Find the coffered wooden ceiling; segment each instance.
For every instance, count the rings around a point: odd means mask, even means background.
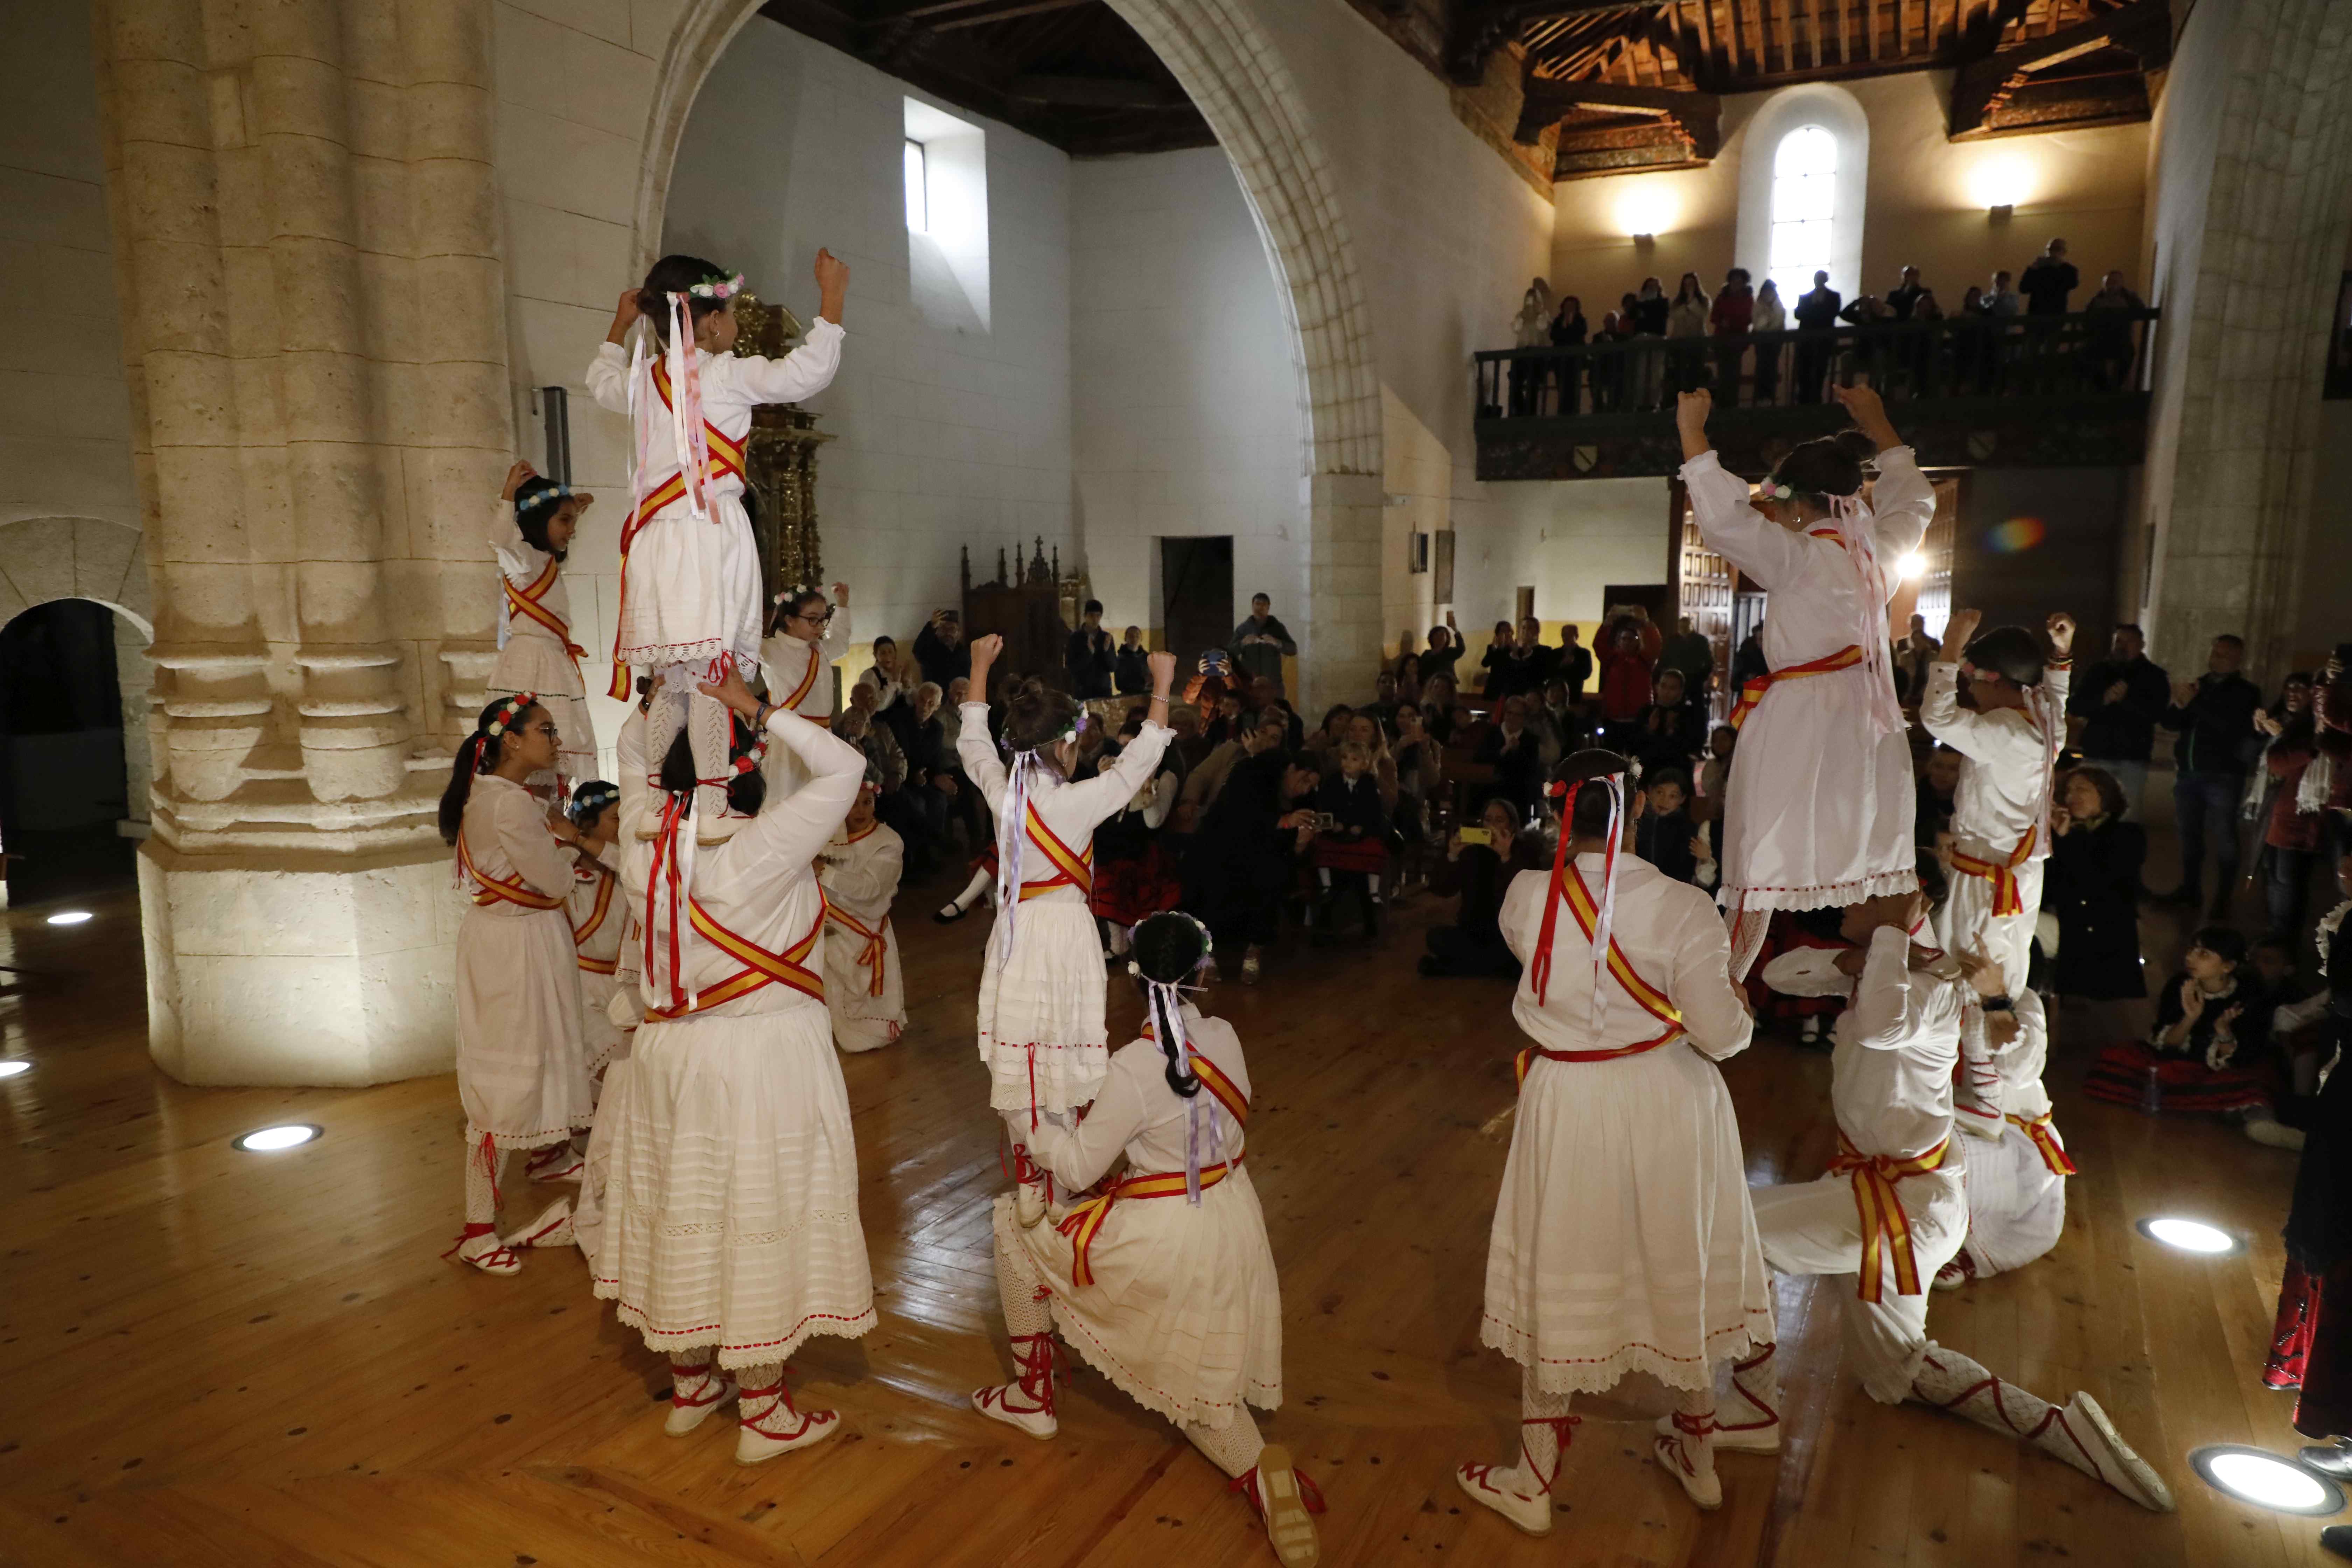
[[[761,15],[823,41],[948,101],[1014,126],[1075,155],[1152,152],[1214,144],[1210,128],[1157,55],[1104,0],[767,0]]]
[[[1718,151],[1721,98],[1803,81],[1932,69],[1953,72],[1948,133],[1968,139],[2147,119],[2151,76],[2168,65],[2172,34],[2168,0],[1350,0],[1355,8],[1429,68],[1475,96],[1490,140],[1516,142],[1522,173],[1559,179],[1705,163]],[[1076,156],[1213,145],[1214,136],[1171,73],[1106,0],[768,0],[761,13],[956,104],[1013,125]]]

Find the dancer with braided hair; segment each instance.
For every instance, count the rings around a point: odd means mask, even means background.
[[[1021,1112],[1021,1125],[1033,1129],[1068,1115],[1095,1099],[1108,1065],[1102,951],[1091,910],[1094,832],[1151,779],[1172,736],[1166,723],[1176,664],[1172,653],[1150,656],[1154,690],[1141,731],[1095,778],[1072,782],[1086,711],[1067,694],[1048,689],[1034,678],[1013,678],[1003,684],[1003,744],[1013,756],[1010,769],[1000,760],[984,700],[964,703],[957,754],[995,817],[999,868],[996,918],[986,946],[978,1002],[978,1051],[990,1074],[992,1109]],[[1052,1205],[1045,1173],[1033,1163],[1017,1127],[1013,1146],[1018,1218],[1024,1226],[1037,1225]],[[971,690],[984,695],[1003,639],[992,634],[971,645]]]
[[[1533,1043],[1519,1055],[1520,1097],[1491,1234],[1481,1340],[1522,1366],[1522,1420],[1516,1464],[1460,1466],[1456,1480],[1467,1494],[1531,1535],[1549,1533],[1572,1425],[1571,1396],[1608,1390],[1632,1371],[1651,1373],[1675,1393],[1677,1409],[1658,1423],[1652,1453],[1702,1509],[1722,1503],[1713,1459],[1717,1369],[1771,1343],[1775,1332],[1769,1283],[1748,1200],[1741,1142],[1717,1063],[1748,1046],[1752,1021],[1728,972],[1727,931],[1704,891],[1672,879],[1631,853],[1643,796],[1628,786],[1629,762],[1612,752],[1587,749],[1559,762],[1552,793],[1566,803],[1554,867],[1515,877],[1504,901],[1499,927],[1525,967],[1512,1015]]]
[[[1134,929],[1129,966],[1147,999],[1146,1033],[1111,1056],[1091,1110],[1076,1126],[1029,1125],[1024,1109],[1003,1110],[1013,1136],[1028,1142],[1034,1158],[1071,1193],[1094,1186],[1124,1153],[1127,1173],[1053,1226],[1023,1226],[1011,1194],[995,1200],[993,1224],[999,1288],[1019,1374],[1013,1383],[976,1391],[972,1404],[984,1415],[1043,1439],[1058,1431],[1053,1330],[1124,1393],[1171,1421],[1231,1479],[1262,1518],[1285,1568],[1315,1563],[1320,1496],[1280,1446],[1265,1444],[1247,1405],[1272,1411],[1282,1398],[1280,1290],[1258,1199],[1244,1163],[1252,1085],[1238,1037],[1229,1024],[1203,1013],[1194,999],[1212,973],[1208,930],[1181,910],[1151,915]],[[1173,660],[1157,654],[1153,672],[1164,694]]]
[[[665,1430],[680,1436],[698,1428],[721,1403],[740,1399],[735,1459],[749,1465],[819,1442],[840,1428],[835,1412],[798,1410],[784,1385],[784,1363],[810,1334],[861,1337],[876,1324],[871,1275],[858,1215],[856,1151],[845,1089],[835,1055],[821,967],[824,902],[812,864],[847,811],[865,768],[861,753],[813,723],[761,700],[731,672],[700,689],[731,711],[726,823],[697,824],[698,766],[686,736],[675,737],[660,765],[659,790],[636,808],[655,831],[624,822],[624,889],[640,911],[643,1016],[625,1074],[600,1108],[600,1137],[609,1122],[609,1171],[592,1276],[594,1292],[672,1364],[673,1394]],[[772,800],[760,764],[768,742],[792,747],[808,784]],[[699,856],[690,879],[679,860]]]
[[[437,816],[442,837],[455,848],[457,879],[473,899],[457,939],[457,1083],[467,1119],[465,1224],[453,1255],[488,1273],[513,1274],[521,1265],[495,1230],[502,1171],[509,1152],[562,1146],[593,1119],[572,929],[564,900],[574,879],[571,853],[580,836],[561,811],[544,812],[524,786],[528,778],[556,766],[560,730],[531,693],[496,699],[481,711],[475,732],[458,750]]]
[[[1746,481],[1724,469],[1705,434],[1712,400],[1706,391],[1681,394],[1676,411],[1692,513],[1706,542],[1769,595],[1763,637],[1770,672],[1745,683],[1730,721],[1744,729],[1734,754],[1718,853],[1723,877],[1717,898],[1733,922],[1732,976],[1744,980],[1773,911],[1839,906],[1911,887],[1916,797],[1906,726],[1893,685],[1886,613],[1903,556],[1917,546],[1935,513],[1935,495],[1870,387],[1831,388],[1858,429],[1801,444],[1785,456],[1754,500]],[[1865,500],[1863,458],[1874,451],[1877,480]]]
[[[1778,1272],[1832,1277],[1866,1393],[1884,1404],[1914,1401],[1947,1410],[2065,1462],[2153,1511],[2170,1511],[2172,1497],[2159,1475],[2124,1441],[2093,1395],[2081,1391],[2060,1408],[1927,1337],[1927,1284],[1963,1244],[1969,1220],[1961,1143],[1953,1137],[1953,1079],[1965,1032],[1985,1027],[1978,998],[1999,995],[2004,984],[1998,964],[1983,953],[1958,958],[1916,944],[1912,933],[1925,931],[1943,887],[1935,861],[1920,860],[1913,891],[1880,895],[1847,909],[1842,927],[1848,950],[1801,949],[1779,956],[1763,972],[1772,989],[1797,994],[1850,994],[1853,1003],[1836,1018],[1832,1073],[1839,1154],[1820,1180],[1756,1189],[1752,1197],[1766,1258]],[[1735,1367],[1731,1405],[1718,1441],[1724,1447],[1777,1453],[1780,1441],[1778,1378],[1769,1347]],[[2016,1026],[2011,1017],[1996,1026],[2005,1038]]]

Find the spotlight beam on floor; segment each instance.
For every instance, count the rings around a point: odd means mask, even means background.
[[[2345,1505],[2345,1492],[2336,1482],[2282,1456],[2251,1446],[2229,1444],[2200,1447],[2189,1455],[2190,1465],[2208,1484],[2242,1501],[2276,1512],[2315,1517],[2339,1512]]]
[[[314,1123],[273,1124],[244,1134],[232,1141],[234,1147],[243,1152],[266,1153],[281,1152],[304,1145],[322,1136],[323,1129]]]

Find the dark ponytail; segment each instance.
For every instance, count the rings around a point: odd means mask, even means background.
[[[1875,455],[1875,447],[1860,431],[1848,429],[1831,436],[1802,442],[1784,456],[1772,473],[1773,481],[1788,486],[1800,498],[1826,511],[1831,499],[1858,495],[1864,479],[1865,463]]]
[[[1152,984],[1177,985],[1192,978],[1206,961],[1211,948],[1209,934],[1198,921],[1182,910],[1152,914],[1135,927],[1132,933],[1133,966],[1145,989],[1156,1040],[1167,1060],[1164,1072],[1171,1088],[1182,1098],[1192,1099],[1202,1088],[1198,1077],[1186,1072],[1176,1045],[1178,1021],[1164,1016],[1166,1005]]]
[[[697,298],[688,292],[694,286],[726,279],[730,275],[717,265],[696,257],[676,254],[665,256],[651,268],[636,298],[640,315],[651,325],[657,341],[667,346],[669,320],[668,295],[687,294],[689,327],[728,307],[727,300]]]
[[[658,773],[659,787],[667,794],[685,796],[687,815],[690,816],[698,781],[688,731],[680,729],[665,755]],[[756,816],[764,804],[766,780],[758,766],[738,767],[731,770],[727,788],[730,809],[743,816]],[[740,765],[750,754],[760,737],[735,714],[730,712],[730,762]]]
[[[517,697],[496,697],[479,712],[475,732],[457,748],[449,782],[440,800],[437,811],[437,826],[445,843],[454,847],[457,842],[474,777],[496,769],[502,754],[505,735],[539,707],[534,694],[521,694],[521,705],[516,708]],[[496,724],[499,733],[490,732]]]

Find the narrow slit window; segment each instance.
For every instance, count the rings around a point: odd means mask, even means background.
[[[929,215],[927,161],[925,144],[912,138],[904,140],[903,163],[907,227],[912,233],[929,233]]]
[[[1831,268],[1834,253],[1835,196],[1839,150],[1836,137],[1823,126],[1811,123],[1790,132],[1780,142],[1774,153],[1771,199],[1769,270],[1783,300],[1792,301],[1811,289],[1813,272]]]

